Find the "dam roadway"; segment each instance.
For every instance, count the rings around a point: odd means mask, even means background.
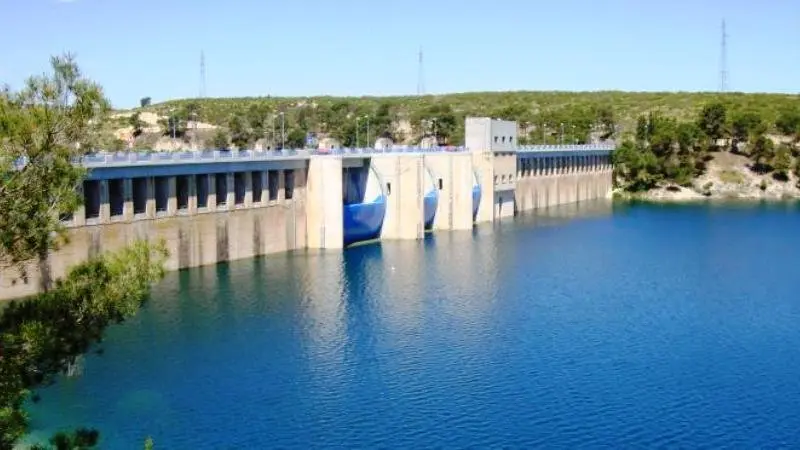
[[[69,242],[51,255],[46,264],[31,264],[25,279],[10,271],[0,272],[0,299],[16,298],[39,292],[44,282],[62,276],[68,268],[99,253],[119,249],[136,239],[165,240],[169,252],[168,271],[299,249],[341,249],[359,242],[376,239],[421,239],[428,230],[471,230],[475,223],[493,222],[528,210],[607,197],[612,193],[611,144],[517,146],[516,122],[479,118],[466,118],[465,147],[443,148],[337,149],[313,150],[176,152],[170,153],[95,153],[79,161],[90,171],[82,187],[83,205],[71,215],[61,218],[68,228]]]

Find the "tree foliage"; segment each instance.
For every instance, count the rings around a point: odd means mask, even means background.
[[[144,121],[141,118],[140,112],[136,111],[138,112],[133,113],[129,118],[129,124],[133,129],[133,137],[137,137],[141,135],[146,125]]]
[[[92,345],[99,342],[108,325],[120,322],[134,314],[146,298],[150,285],[161,277],[166,250],[163,245],[153,246],[145,242],[139,242],[118,253],[109,253],[75,266],[65,278],[57,281],[54,288],[29,300],[11,302],[0,317],[0,352],[0,430],[7,430],[0,435],[0,448],[6,448],[22,436],[26,429],[27,416],[21,407],[31,390],[41,385],[50,383]]]
[[[781,181],[787,181],[792,167],[792,162],[791,149],[785,145],[781,145],[776,150],[772,159],[772,167],[775,172],[774,177]]]
[[[50,251],[55,249],[65,236],[58,215],[72,213],[80,201],[77,191],[86,172],[72,162],[95,137],[95,126],[109,108],[100,87],[83,77],[71,55],[51,59],[53,74],[29,79],[22,91],[15,92],[5,89],[0,94],[0,239],[0,261],[5,267],[22,268],[36,258],[44,268]],[[56,280],[53,287],[45,274],[44,292],[31,298],[8,304],[0,315],[0,449],[12,449],[27,430],[28,418],[23,406],[33,389],[50,383],[83,353],[100,340],[106,327],[134,314],[145,299],[152,283],[162,276],[166,251],[164,246],[139,242],[116,254],[108,253],[73,267],[64,278]],[[54,435],[49,444],[56,449],[90,448],[97,444],[97,433],[86,428]]]
[[[704,106],[701,111],[698,120],[698,126],[711,141],[711,145],[716,145],[716,141],[727,137],[726,121],[727,119],[727,108],[722,102],[714,102]]]
[[[212,139],[212,148],[219,150],[228,150],[229,146],[230,139],[228,134],[225,130],[217,129]]]
[[[71,161],[82,154],[91,138],[91,123],[100,121],[109,108],[99,86],[83,77],[73,57],[67,56],[51,58],[52,74],[30,78],[23,89],[18,92],[3,91],[0,95],[0,212],[0,266],[19,266],[22,262],[35,258],[44,258],[63,238],[63,229],[58,215],[72,212],[80,202],[77,190],[85,172]]]
[[[718,140],[731,137],[731,150],[748,155],[752,162],[751,168],[755,173],[764,174],[774,171],[773,178],[786,182],[793,167],[792,154],[797,152],[795,145],[782,145],[776,150],[774,138],[770,133],[773,129],[785,135],[792,136],[791,131],[800,126],[800,113],[797,107],[784,109],[772,123],[768,117],[753,109],[740,109],[729,115],[727,106],[720,102],[713,102],[702,107],[695,121],[680,120],[654,112],[639,116],[636,121],[635,132],[619,147],[614,156],[616,175],[615,180],[628,190],[640,191],[652,188],[661,183],[675,183],[688,186],[694,178],[704,172],[705,164],[710,152],[721,150]]]

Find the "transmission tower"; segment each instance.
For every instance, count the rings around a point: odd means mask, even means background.
[[[425,91],[424,76],[423,53],[422,47],[420,47],[418,55],[418,70],[417,91],[417,95],[424,95]]]
[[[206,94],[206,77],[205,58],[204,53],[201,49],[200,60],[200,86],[199,97],[204,98]]]
[[[720,67],[720,82],[719,91],[723,93],[727,91],[728,85],[728,78],[727,55],[727,38],[726,23],[723,18],[721,26],[721,44]]]

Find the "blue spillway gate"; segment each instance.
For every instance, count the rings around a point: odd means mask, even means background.
[[[424,225],[426,231],[432,229],[434,222],[438,205],[438,191],[434,189],[425,195],[423,200],[424,204]]]
[[[477,218],[477,216],[480,204],[481,196],[481,187],[479,182],[479,178],[477,172],[473,173],[474,181],[472,193],[472,197],[473,223]]]
[[[344,245],[347,246],[359,242],[379,238],[386,213],[386,195],[383,189],[383,184],[375,171],[370,167],[366,166],[343,169],[343,225]],[[374,192],[367,192],[371,180]],[[367,195],[374,196],[371,200],[366,200]]]

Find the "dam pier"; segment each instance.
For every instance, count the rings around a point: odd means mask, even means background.
[[[465,147],[294,150],[145,153],[97,153],[86,156],[80,161],[89,171],[81,189],[84,204],[72,214],[61,218],[68,230],[69,242],[50,255],[46,264],[32,263],[24,280],[10,271],[0,272],[0,300],[21,297],[39,292],[45,279],[60,277],[72,266],[104,251],[118,250],[136,239],[165,240],[169,252],[168,271],[275,253],[303,249],[341,249],[358,242],[376,239],[421,239],[428,230],[469,230],[477,223],[492,222],[534,209],[607,197],[612,193],[612,144],[518,146],[516,122],[482,118],[466,118]]]

